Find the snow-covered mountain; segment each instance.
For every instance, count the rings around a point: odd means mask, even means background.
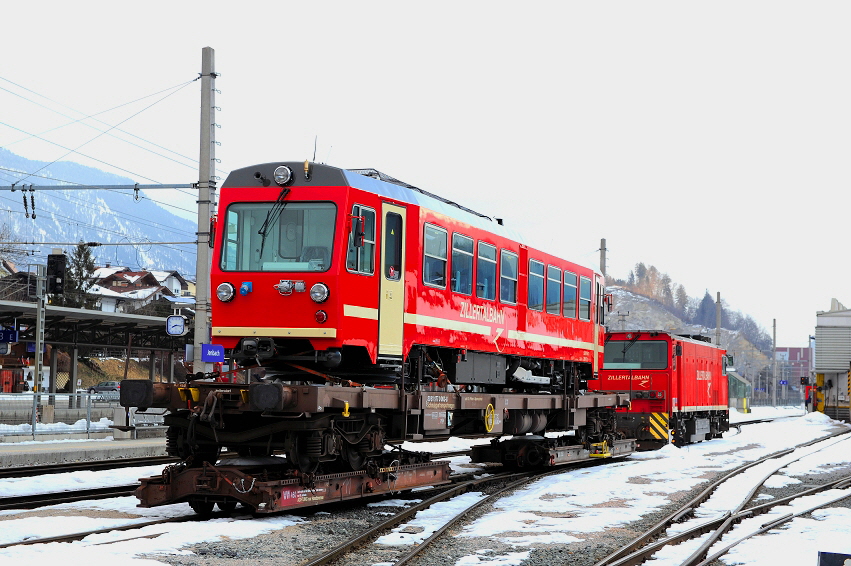
[[[133,243],[137,245],[105,246],[91,248],[98,265],[109,263],[143,269],[176,270],[186,277],[194,279],[196,256],[195,245],[162,245],[144,242],[191,242],[195,240],[196,224],[172,213],[150,200],[169,202],[171,190],[160,190],[148,197],[140,191],[139,200],[134,199],[134,191],[96,190],[75,190],[72,185],[67,191],[0,191],[0,225],[10,225],[13,240],[28,242],[26,249],[33,251],[32,263],[45,263],[45,256],[57,247],[71,254],[74,242]],[[26,185],[63,185],[69,182],[95,186],[112,185],[132,185],[135,181],[71,162],[56,162],[38,172],[39,177],[30,177],[23,181]],[[9,186],[28,173],[39,170],[46,163],[27,159],[0,148],[0,186]],[[42,242],[58,242],[66,245],[36,245]],[[35,219],[32,208],[33,199],[35,204]]]

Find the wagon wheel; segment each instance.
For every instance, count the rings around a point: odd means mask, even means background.
[[[222,512],[227,513],[231,513],[236,509],[238,502],[235,500],[230,499],[223,502],[217,502],[216,505]]]
[[[484,416],[484,423],[486,431],[489,433],[493,430],[495,422],[495,409],[492,404],[488,404]]]
[[[189,501],[189,504],[193,511],[199,515],[204,516],[208,516],[212,514],[213,508],[213,502],[208,501],[199,499]]]

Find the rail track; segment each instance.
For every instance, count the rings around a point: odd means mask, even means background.
[[[681,522],[694,515],[695,510],[702,504],[723,484],[740,473],[770,460],[781,458],[803,448],[850,432],[846,430],[800,444],[793,448],[774,453],[736,468],[711,484],[694,498],[666,517],[650,529],[612,554],[597,562],[594,566],[631,566],[641,564],[667,545],[675,545],[695,537],[712,533],[699,549],[682,562],[682,566],[706,566],[711,560],[705,559],[709,549],[735,524],[743,520],[769,511],[773,508],[797,498],[834,488],[844,489],[851,485],[851,476],[839,479],[824,485],[815,487],[789,497],[744,509],[755,496],[766,480],[778,470],[793,462],[788,461],[779,465],[752,488],[744,501],[722,516],[684,530],[671,536],[660,538],[661,534],[673,524]],[[783,521],[775,521],[762,526],[766,529],[781,524],[793,516],[785,516]],[[836,500],[851,496],[850,491]],[[715,559],[722,554],[718,553],[710,558]],[[802,458],[815,452],[811,452],[800,456]]]
[[[18,467],[0,468],[0,478],[25,477],[31,477],[40,475],[64,473],[78,471],[94,471],[163,464],[165,465],[177,462],[178,458],[167,456],[128,458],[121,459],[54,464]]]
[[[79,501],[132,495],[139,483],[127,485],[77,490],[64,492],[42,493],[30,495],[5,497],[0,498],[0,510],[19,509],[33,509],[46,506]]]
[[[347,556],[370,544],[382,534],[392,529],[422,511],[436,504],[474,490],[490,488],[494,490],[464,510],[450,518],[429,536],[408,551],[396,558],[394,565],[399,566],[407,564],[425,552],[449,529],[477,508],[494,502],[506,492],[517,488],[526,483],[549,476],[585,467],[603,465],[612,460],[599,460],[582,462],[554,469],[521,471],[508,471],[489,476],[460,481],[452,487],[435,488],[437,494],[411,507],[407,508],[384,521],[322,553],[302,562],[300,566],[320,566],[330,564],[345,564]],[[424,495],[421,490],[417,495]]]

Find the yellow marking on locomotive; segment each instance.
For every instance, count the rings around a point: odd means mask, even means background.
[[[654,438],[661,440],[669,440],[668,430],[669,418],[668,413],[651,413],[648,419],[650,426],[650,431]]]

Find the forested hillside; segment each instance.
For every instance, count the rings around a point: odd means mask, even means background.
[[[702,297],[691,297],[683,286],[673,281],[671,277],[651,264],[648,268],[643,262],[637,264],[630,272],[627,280],[608,277],[607,286],[618,286],[654,301],[662,308],[668,311],[685,324],[714,330],[716,323],[715,297],[706,289]],[[722,297],[721,306],[721,327],[730,331],[739,333],[759,350],[768,351],[772,348],[771,336],[748,315],[730,308]]]

